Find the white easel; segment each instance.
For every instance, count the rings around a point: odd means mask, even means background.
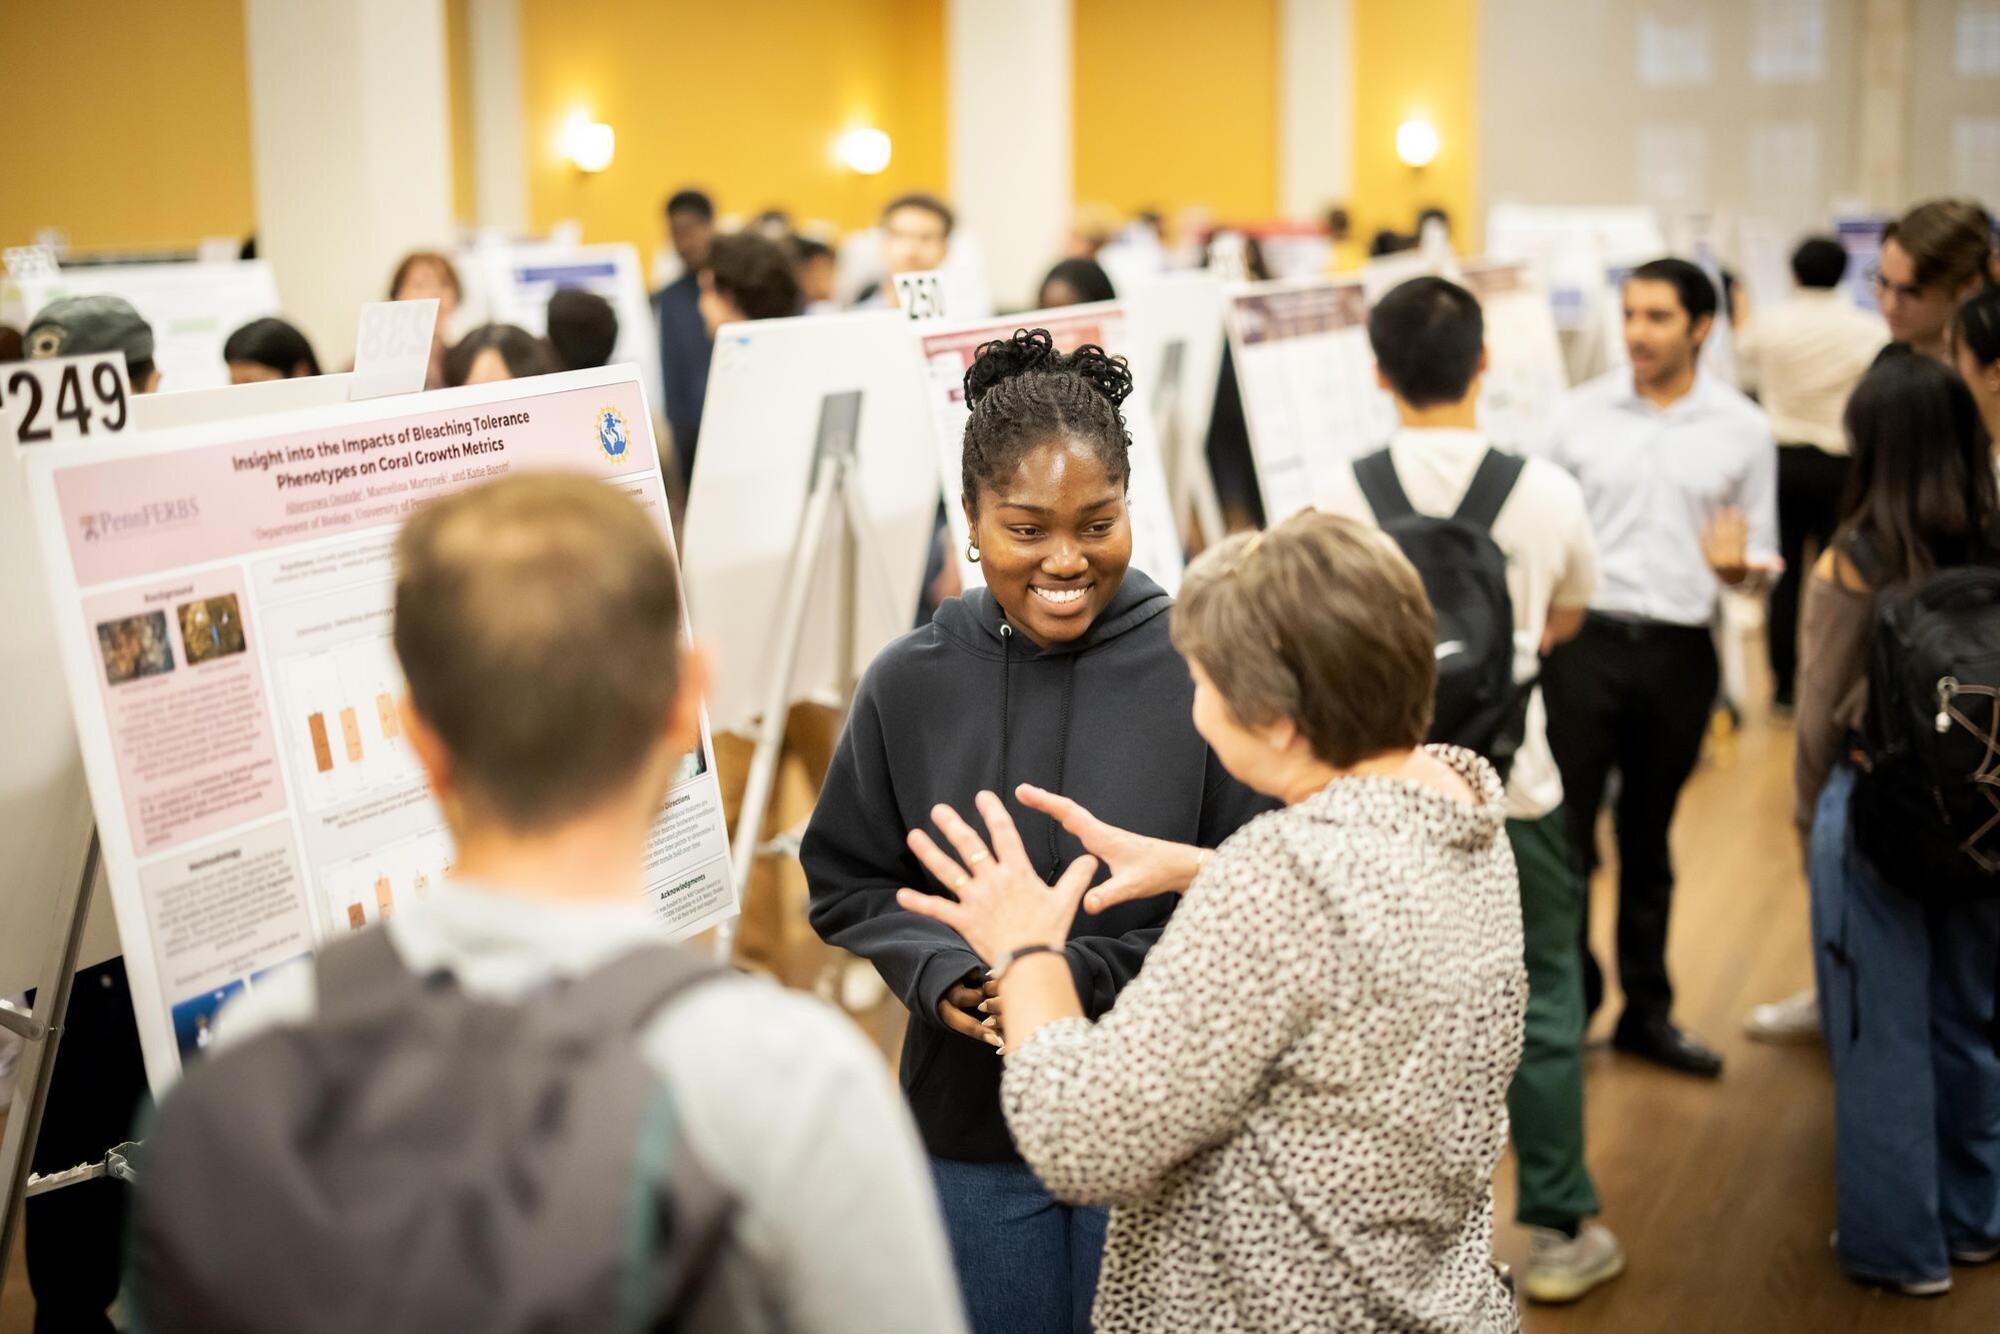
[[[685,525],[683,574],[695,620],[734,670],[717,674],[708,696],[709,720],[717,730],[754,738],[751,765],[732,840],[732,867],[740,901],[760,855],[794,853],[795,836],[761,839],[793,703],[829,699],[844,708],[867,661],[914,623],[938,503],[924,380],[912,325],[897,312],[766,320],[726,326],[717,335]],[[735,949],[736,924],[719,926],[715,945],[725,961]]]
[[[871,522],[856,485],[855,427],[861,403],[860,391],[828,399],[823,406],[820,441],[804,516],[788,563],[776,627],[777,633],[752,761],[732,843],[731,862],[740,904],[746,896],[758,856],[791,850],[784,836],[765,843],[760,834],[777,775],[796,680],[810,598],[830,523],[840,523],[837,664],[841,713],[845,716],[859,675],[854,624],[859,602],[860,534],[870,530]],[[725,964],[732,958],[740,914],[717,927],[716,955]],[[873,586],[894,605],[894,595],[887,574],[873,561]],[[846,423],[828,423],[827,415],[848,413]]]

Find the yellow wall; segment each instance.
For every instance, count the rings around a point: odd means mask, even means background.
[[[76,250],[192,248],[204,238],[247,235],[254,221],[243,0],[91,0],[87,3],[26,3],[5,5],[0,42],[8,53],[1,78],[9,128],[0,135],[0,244],[27,244],[41,227],[61,227]]]
[[[451,149],[453,216],[456,222],[469,227],[478,223],[474,149],[472,136],[471,53],[469,37],[469,0],[445,0],[444,12]]]
[[[1356,234],[1364,240],[1380,227],[1411,231],[1418,210],[1434,204],[1449,211],[1460,252],[1476,252],[1480,219],[1476,214],[1478,0],[1356,0],[1352,6],[1355,127],[1354,179],[1351,200]],[[1397,126],[1414,115],[1429,119],[1438,130],[1441,145],[1435,162],[1419,171],[1406,166],[1396,156],[1394,140]]]
[[[1220,219],[1261,221],[1277,210],[1279,22],[1275,0],[1074,0],[1074,191],[1079,204],[1106,203],[1126,214],[1150,206],[1171,213],[1190,206],[1203,206]]]
[[[785,206],[796,219],[826,219],[846,227],[872,223],[881,205],[904,189],[944,190],[947,184],[943,0],[760,0],[753,23],[740,6],[647,0],[521,0],[521,40],[531,222],[539,230],[566,218],[579,220],[586,240],[629,240],[647,254],[662,241],[662,201],[677,186],[710,188],[721,211],[749,216],[768,206]],[[594,177],[581,177],[559,154],[564,119],[578,109],[612,125],[617,137],[613,166]],[[862,178],[832,162],[831,142],[840,131],[861,125],[884,129],[894,141],[891,166],[877,177]]]

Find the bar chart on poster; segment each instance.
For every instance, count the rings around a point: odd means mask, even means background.
[[[378,791],[421,781],[422,773],[401,733],[397,702],[403,687],[389,636],[376,635],[281,659],[276,666],[288,725],[296,735],[294,754],[311,757],[311,767],[300,775],[307,808],[316,811]]]
[[[447,833],[440,829],[385,845],[365,855],[321,868],[320,875],[328,917],[336,932],[358,930],[372,924],[389,920],[395,912],[420,900],[441,885],[453,862],[453,845]]]

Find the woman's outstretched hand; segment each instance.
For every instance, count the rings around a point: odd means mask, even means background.
[[[897,900],[904,909],[938,920],[958,933],[989,966],[1002,956],[1031,945],[1064,946],[1079,903],[1097,870],[1095,857],[1085,856],[1072,863],[1053,886],[1044,883],[1030,862],[1013,821],[997,795],[982,790],[975,800],[988,832],[986,841],[950,807],[940,804],[930,812],[935,825],[957,855],[947,853],[923,830],[910,831],[907,844],[926,868],[955,896],[955,900],[906,888],[899,891]]]
[[[1084,907],[1097,914],[1123,902],[1186,890],[1208,855],[1196,847],[1140,835],[1105,823],[1072,799],[1023,783],[1015,791],[1022,804],[1050,816],[1111,869],[1109,878],[1085,896]]]

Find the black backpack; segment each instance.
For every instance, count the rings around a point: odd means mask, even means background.
[[[1868,702],[1860,744],[1866,759],[1849,804],[1854,843],[1886,879],[1913,896],[1941,903],[2000,895],[2000,689],[2000,565],[1982,564],[1944,568],[1917,582],[1900,585],[1886,583],[1887,566],[1864,537],[1856,534],[1842,545],[1861,577],[1877,590],[1868,661]]]
[[[447,975],[422,979],[406,969],[379,928],[335,942],[317,956],[318,1020],[261,1034],[194,1067],[161,1108],[138,1165],[129,1289],[137,1328],[149,1334],[291,1334],[471,1330],[502,1334],[730,1328],[708,1277],[727,1230],[730,1203],[677,1136],[667,1091],[641,1057],[634,1037],[669,1001],[720,971],[682,949],[648,945],[517,1007],[468,997]]]
[[[1523,739],[1533,682],[1517,685],[1514,679],[1514,625],[1506,558],[1491,536],[1491,528],[1525,467],[1525,458],[1488,448],[1457,510],[1448,519],[1425,515],[1410,504],[1387,448],[1359,459],[1354,466],[1356,480],[1378,523],[1398,544],[1419,573],[1436,614],[1438,675],[1434,718],[1428,740],[1470,748],[1492,762],[1504,778]]]

